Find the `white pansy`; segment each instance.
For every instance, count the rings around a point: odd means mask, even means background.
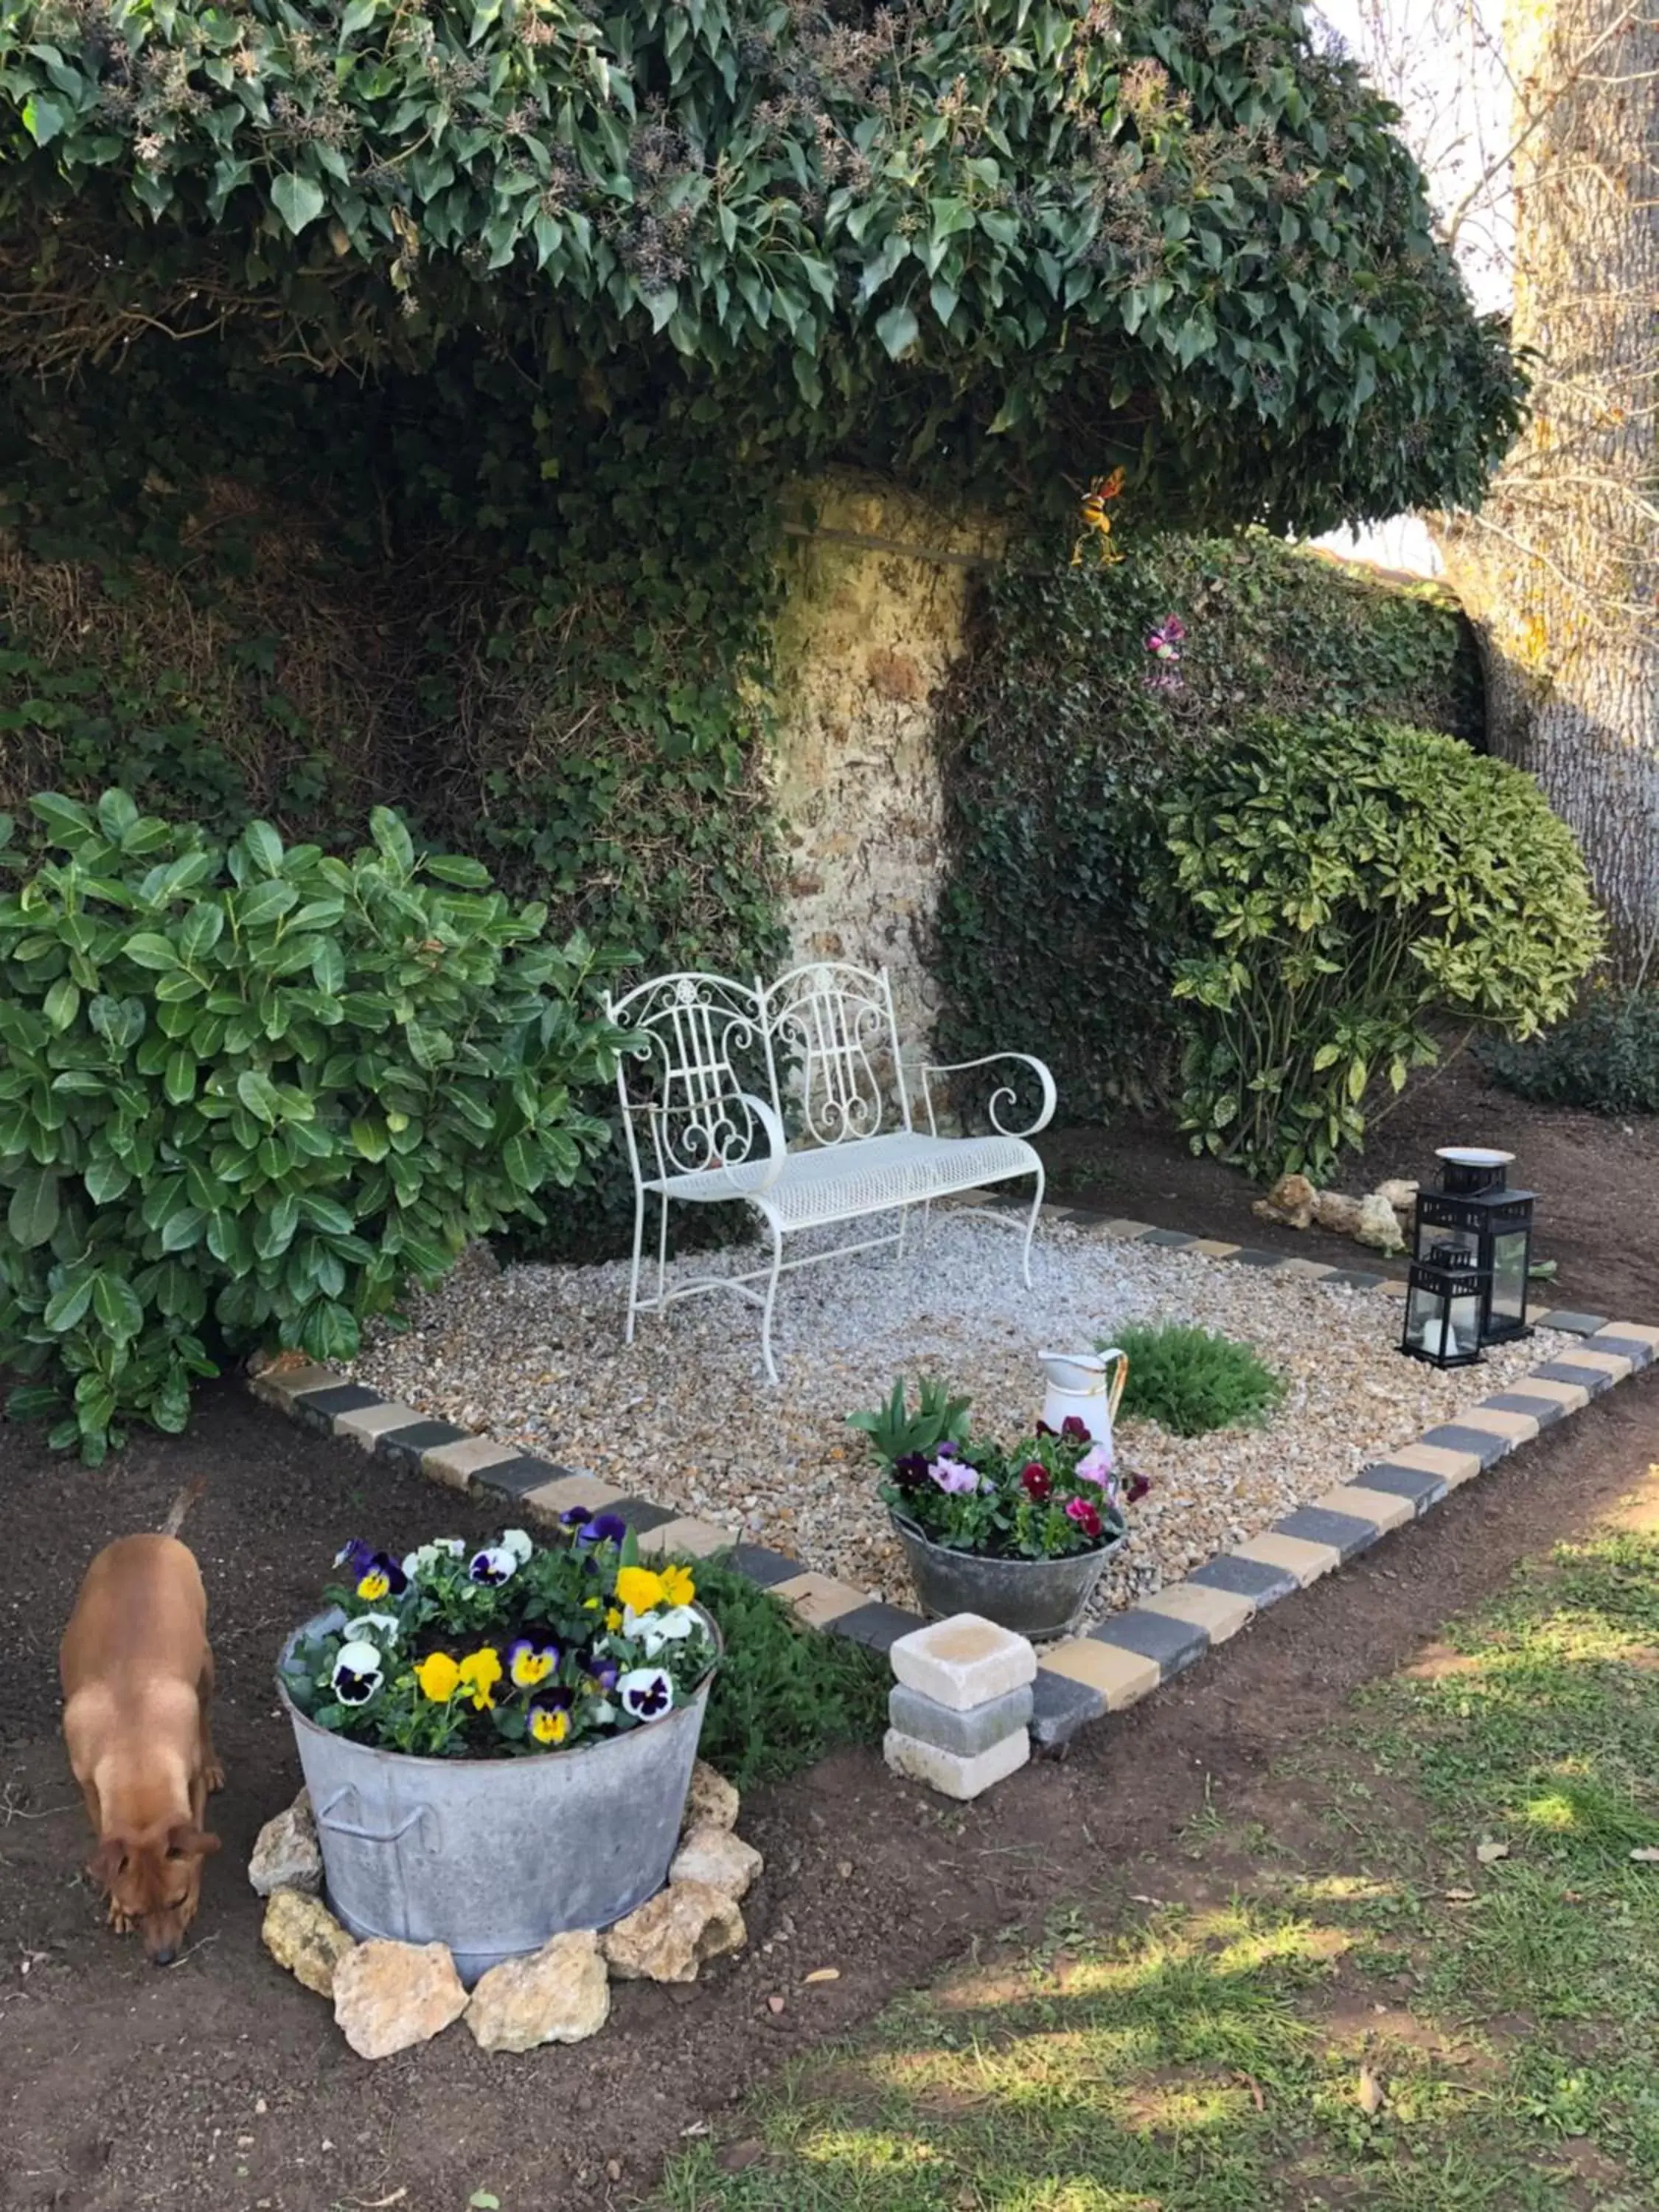
[[[376,1644],[365,1639],[355,1638],[343,1644],[336,1656],[331,1680],[338,1702],[350,1706],[366,1704],[380,1687],[384,1677],[383,1656]]]
[[[348,1622],[341,1632],[349,1640],[363,1639],[372,1644],[378,1640],[386,1643],[396,1642],[401,1626],[396,1617],[384,1613],[368,1612]]]
[[[523,1529],[509,1528],[503,1532],[500,1540],[500,1548],[512,1553],[520,1566],[527,1563],[533,1553],[534,1547],[532,1539]]]
[[[668,1644],[683,1640],[697,1632],[701,1626],[700,1617],[691,1607],[681,1607],[656,1611],[640,1617],[635,1632],[639,1636],[647,1657],[653,1657]]]

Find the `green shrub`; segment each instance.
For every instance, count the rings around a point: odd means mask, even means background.
[[[1184,1007],[1183,1121],[1194,1145],[1266,1176],[1296,1169],[1323,1182],[1340,1148],[1363,1137],[1367,1096],[1378,1082],[1400,1090],[1410,1068],[1438,1057],[1430,1020],[1439,1013],[1524,1039],[1563,1014],[1601,948],[1602,931],[1577,847],[1529,777],[1448,737],[1383,722],[1258,718],[1246,724],[1232,750],[1208,756],[1164,810],[1176,888],[1206,946],[1178,962],[1174,992]]]
[[[1121,1417],[1149,1419],[1175,1436],[1194,1437],[1223,1428],[1258,1424],[1283,1400],[1285,1385],[1249,1346],[1195,1326],[1131,1324],[1118,1331],[1112,1342],[1127,1356],[1128,1371],[1120,1409]]]
[[[885,1729],[890,1674],[884,1658],[849,1640],[803,1628],[780,1601],[716,1559],[696,1566],[697,1594],[720,1626],[726,1650],[714,1682],[702,1741],[702,1754],[740,1790],[757,1781],[784,1779],[844,1744],[877,1744]]]
[[[375,810],[372,847],[348,861],[283,843],[269,824],[253,822],[227,850],[152,817],[113,789],[92,810],[54,793],[33,801],[52,855],[0,899],[0,1183],[9,1235],[0,1242],[0,1366],[40,1380],[13,1393],[15,1415],[57,1414],[52,1441],[95,1462],[135,1417],[173,1431],[186,1423],[189,1377],[213,1373],[219,1352],[263,1344],[300,1348],[319,1360],[353,1356],[365,1318],[393,1312],[407,1286],[436,1282],[467,1242],[518,1214],[538,1218],[538,1191],[574,1184],[606,1132],[572,1104],[571,1088],[613,1073],[618,1036],[583,1008],[589,978],[617,958],[544,939],[544,908],[514,909],[473,860],[417,857],[398,816]]]
[[[1170,537],[1131,544],[1115,567],[1006,564],[979,593],[972,649],[951,691],[943,730],[950,871],[941,902],[936,966],[945,998],[939,1040],[945,1060],[967,1059],[1007,1047],[1006,1006],[1018,1003],[1024,1045],[1052,1066],[1066,1119],[1079,1121],[1169,1094],[1176,1072],[1170,994],[1182,926],[1166,896],[1160,801],[1213,746],[1230,747],[1241,716],[1250,713],[1382,714],[1474,737],[1485,720],[1479,662],[1468,622],[1440,592],[1393,587],[1253,532],[1235,538]],[[1149,686],[1148,631],[1170,613],[1186,624],[1178,690]]]
[[[1600,989],[1589,994],[1577,1010],[1542,1036],[1519,1045],[1495,1040],[1484,1045],[1480,1057],[1493,1079],[1519,1096],[1544,1103],[1572,1106],[1606,1115],[1659,1114],[1659,991]]]

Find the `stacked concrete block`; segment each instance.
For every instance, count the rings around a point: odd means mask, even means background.
[[[890,1722],[884,1747],[885,1760],[893,1771],[960,1801],[975,1798],[1029,1760],[1036,1659],[1030,1641],[977,1615],[963,1613],[923,1626],[895,1640],[889,1653],[896,1680],[890,1696]]]

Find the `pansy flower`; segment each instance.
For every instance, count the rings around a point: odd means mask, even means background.
[[[545,1747],[556,1747],[566,1740],[571,1725],[570,1709],[574,1700],[571,1690],[556,1685],[538,1695],[530,1705],[526,1726],[532,1741]]]
[[[919,1489],[927,1478],[928,1464],[925,1455],[919,1453],[903,1455],[893,1462],[893,1475],[896,1486],[903,1491]]]
[[[533,1554],[535,1546],[527,1533],[522,1529],[514,1528],[505,1530],[501,1536],[499,1548],[511,1553],[520,1566],[526,1565]]]
[[[527,1638],[520,1638],[510,1647],[507,1656],[507,1671],[514,1686],[523,1689],[535,1688],[556,1669],[561,1656],[557,1646],[550,1644],[538,1647]]]
[[[1125,1474],[1124,1496],[1126,1502],[1132,1504],[1138,1502],[1147,1494],[1152,1486],[1151,1479],[1142,1474],[1132,1472]]]
[[[618,1662],[611,1659],[590,1656],[584,1660],[586,1677],[590,1686],[598,1691],[608,1693],[616,1688],[621,1671]]]
[[[1031,1461],[1022,1468],[1020,1479],[1023,1486],[1030,1498],[1038,1504],[1046,1502],[1051,1494],[1053,1479],[1040,1461]]]
[[[400,1625],[396,1616],[379,1612],[368,1612],[348,1622],[340,1632],[347,1641],[359,1638],[373,1642],[391,1643],[397,1640],[400,1632]]]
[[[516,1553],[503,1545],[482,1548],[472,1556],[468,1567],[469,1578],[476,1584],[493,1588],[504,1584],[516,1573],[520,1564]]]
[[[332,1668],[331,1684],[337,1699],[344,1705],[359,1706],[367,1704],[381,1685],[384,1676],[382,1656],[377,1645],[366,1640],[355,1638],[341,1645]]]
[[[459,1677],[461,1688],[471,1696],[475,1710],[483,1711],[494,1708],[494,1688],[501,1680],[503,1671],[499,1652],[486,1645],[469,1655],[459,1662]]]
[[[656,1611],[638,1619],[625,1618],[624,1633],[640,1638],[647,1658],[655,1657],[665,1644],[684,1640],[697,1632],[702,1625],[698,1614],[690,1607],[681,1607]]]
[[[648,1666],[630,1670],[620,1677],[616,1688],[623,1710],[632,1717],[641,1722],[655,1721],[664,1717],[672,1708],[673,1694],[672,1679],[663,1668]]]
[[[350,1578],[354,1583],[368,1572],[374,1556],[372,1547],[362,1540],[354,1538],[343,1544],[335,1556],[334,1565],[337,1567],[347,1566]]]
[[[447,1538],[430,1540],[404,1556],[401,1563],[404,1574],[411,1580],[436,1564],[442,1559],[464,1557],[466,1550],[465,1540],[459,1538]]]
[[[1097,1538],[1102,1534],[1102,1522],[1098,1510],[1091,1503],[1080,1498],[1073,1498],[1066,1504],[1065,1510],[1066,1516],[1081,1528],[1084,1534],[1091,1538]]]
[[[643,1614],[664,1601],[666,1594],[663,1578],[654,1571],[637,1566],[622,1567],[616,1578],[615,1593],[623,1606],[634,1614]]]
[[[461,1682],[459,1662],[448,1653],[441,1650],[431,1653],[415,1668],[415,1674],[424,1697],[432,1703],[447,1703],[453,1697]]]
[[[1063,1419],[1060,1432],[1061,1437],[1069,1441],[1084,1442],[1089,1440],[1091,1433],[1086,1424],[1079,1416],[1067,1415]]]
[[[627,1535],[627,1523],[614,1513],[599,1513],[582,1523],[576,1530],[575,1541],[583,1546],[595,1546],[608,1542],[620,1546]]]
[[[954,1458],[939,1457],[927,1468],[928,1475],[940,1491],[951,1495],[970,1493],[978,1490],[981,1480],[973,1468]]]
[[[361,1601],[372,1606],[388,1597],[395,1598],[401,1595],[407,1587],[408,1579],[400,1565],[384,1552],[374,1553],[355,1583],[355,1594]]]
[[[1103,1486],[1110,1480],[1114,1465],[1114,1455],[1109,1445],[1097,1441],[1091,1449],[1078,1463],[1073,1474],[1077,1480]]]

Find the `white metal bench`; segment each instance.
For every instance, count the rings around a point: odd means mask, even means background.
[[[762,1345],[768,1376],[777,1382],[770,1333],[778,1280],[785,1269],[903,1243],[909,1208],[953,1194],[1028,1176],[1036,1183],[1021,1251],[1024,1280],[1030,1286],[1030,1248],[1045,1187],[1042,1158],[1027,1139],[1048,1124],[1055,1106],[1054,1083],[1042,1061],[1018,1052],[918,1069],[926,1130],[915,1127],[887,974],[842,963],[817,963],[795,969],[769,987],[695,972],[661,975],[606,1003],[611,1020],[639,1040],[617,1070],[623,1125],[635,1190],[635,1221],[626,1340],[632,1343],[638,1315],[707,1291],[730,1290],[763,1309]],[[770,1231],[770,1263],[744,1273],[712,1275],[667,1285],[669,1202],[709,1204],[741,1200],[755,1209]],[[1001,1119],[1017,1101],[1013,1079],[998,1085],[988,1101],[989,1134],[945,1135],[939,1129],[933,1082],[1012,1061],[1032,1072],[1041,1092],[1036,1120],[1016,1133]],[[785,1238],[801,1231],[897,1212],[897,1225],[885,1233],[784,1261]],[[640,1297],[647,1196],[659,1200],[656,1293]]]

